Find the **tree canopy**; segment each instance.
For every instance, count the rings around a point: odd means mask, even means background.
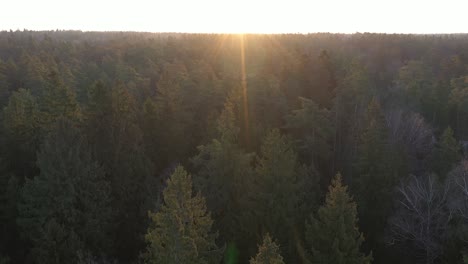
[[[0,31],[0,262],[23,263],[228,263],[310,263],[462,263],[468,252],[467,237],[466,167],[468,151],[468,36],[464,34],[424,35],[357,33],[353,34],[198,34],[119,32],[43,31]]]

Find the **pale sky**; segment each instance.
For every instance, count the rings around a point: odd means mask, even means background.
[[[214,33],[226,32],[231,33],[280,33],[341,32],[345,33],[364,32],[408,33],[468,33],[468,0],[308,0],[169,0],[73,0],[0,0],[0,30],[21,29],[44,30],[67,29],[89,31],[128,31]]]

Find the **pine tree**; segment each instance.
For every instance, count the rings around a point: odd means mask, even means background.
[[[441,179],[445,179],[447,174],[452,168],[461,158],[461,147],[456,140],[452,129],[449,127],[444,130],[443,135],[441,135],[434,151],[433,169]]]
[[[72,123],[60,119],[57,127],[45,141],[37,157],[37,165],[41,173],[32,179],[26,181],[21,193],[18,222],[24,235],[33,245],[32,255],[37,263],[70,263],[76,260],[78,251],[89,251],[95,254],[100,254],[106,251],[109,247],[110,242],[107,238],[110,225],[110,192],[108,183],[104,180],[104,171],[92,158],[86,144]]]
[[[195,197],[192,193],[192,183],[191,176],[180,166],[178,166],[167,182],[167,186],[163,193],[164,204],[159,212],[149,214],[153,224],[148,230],[145,238],[149,245],[145,257],[146,263],[163,263],[167,264],[192,263],[219,263],[222,252],[217,246],[215,242],[218,233],[211,233],[213,221],[206,207],[205,200],[199,192]]]
[[[310,248],[310,259],[311,263],[326,263],[347,264],[356,263],[354,264],[370,263],[372,260],[372,255],[366,255],[359,251],[364,239],[363,234],[358,230],[357,221],[358,223],[356,204],[349,195],[347,190],[347,186],[342,185],[341,175],[337,174],[329,187],[325,205],[319,208],[318,213],[316,217],[312,216],[311,221],[307,224],[306,239]]]
[[[250,264],[284,264],[283,258],[280,254],[280,250],[278,245],[272,240],[269,234],[264,235],[263,245],[259,245],[258,252],[258,253],[255,258],[250,259]]]

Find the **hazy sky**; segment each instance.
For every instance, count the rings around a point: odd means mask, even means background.
[[[419,33],[468,33],[468,0],[316,0],[288,0],[284,1],[268,0],[109,0],[0,0],[0,30],[19,29],[41,30],[60,29],[71,29],[89,31],[142,31],[165,32],[262,32],[266,33],[299,32],[340,32],[351,33],[356,32]]]

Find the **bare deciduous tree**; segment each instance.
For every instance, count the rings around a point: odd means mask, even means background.
[[[412,242],[417,249],[415,252],[417,258],[424,259],[425,263],[431,264],[440,254],[442,250],[444,238],[451,216],[451,212],[448,206],[447,202],[450,186],[450,184],[443,184],[439,183],[434,175],[430,175],[422,177],[412,176],[405,182],[402,182],[397,189],[398,198],[397,203],[397,209],[389,221],[389,231],[388,243],[393,244],[407,242]]]
[[[449,174],[447,181],[452,185],[450,193],[449,198],[449,208],[453,211],[455,218],[455,222],[456,234],[458,238],[467,243],[468,243],[468,160],[462,160],[459,165],[454,168]]]
[[[452,210],[458,215],[462,217],[466,221],[468,221],[468,160],[462,160],[459,165],[452,170],[449,174],[448,180],[452,186],[452,189],[450,193],[450,200],[449,205]]]
[[[389,130],[389,139],[392,144],[399,144],[405,147],[408,155],[412,162],[416,162],[419,160],[429,156],[433,148],[435,141],[432,129],[425,121],[424,119],[420,114],[412,112],[406,112],[400,109],[393,109],[386,112],[386,119]]]

